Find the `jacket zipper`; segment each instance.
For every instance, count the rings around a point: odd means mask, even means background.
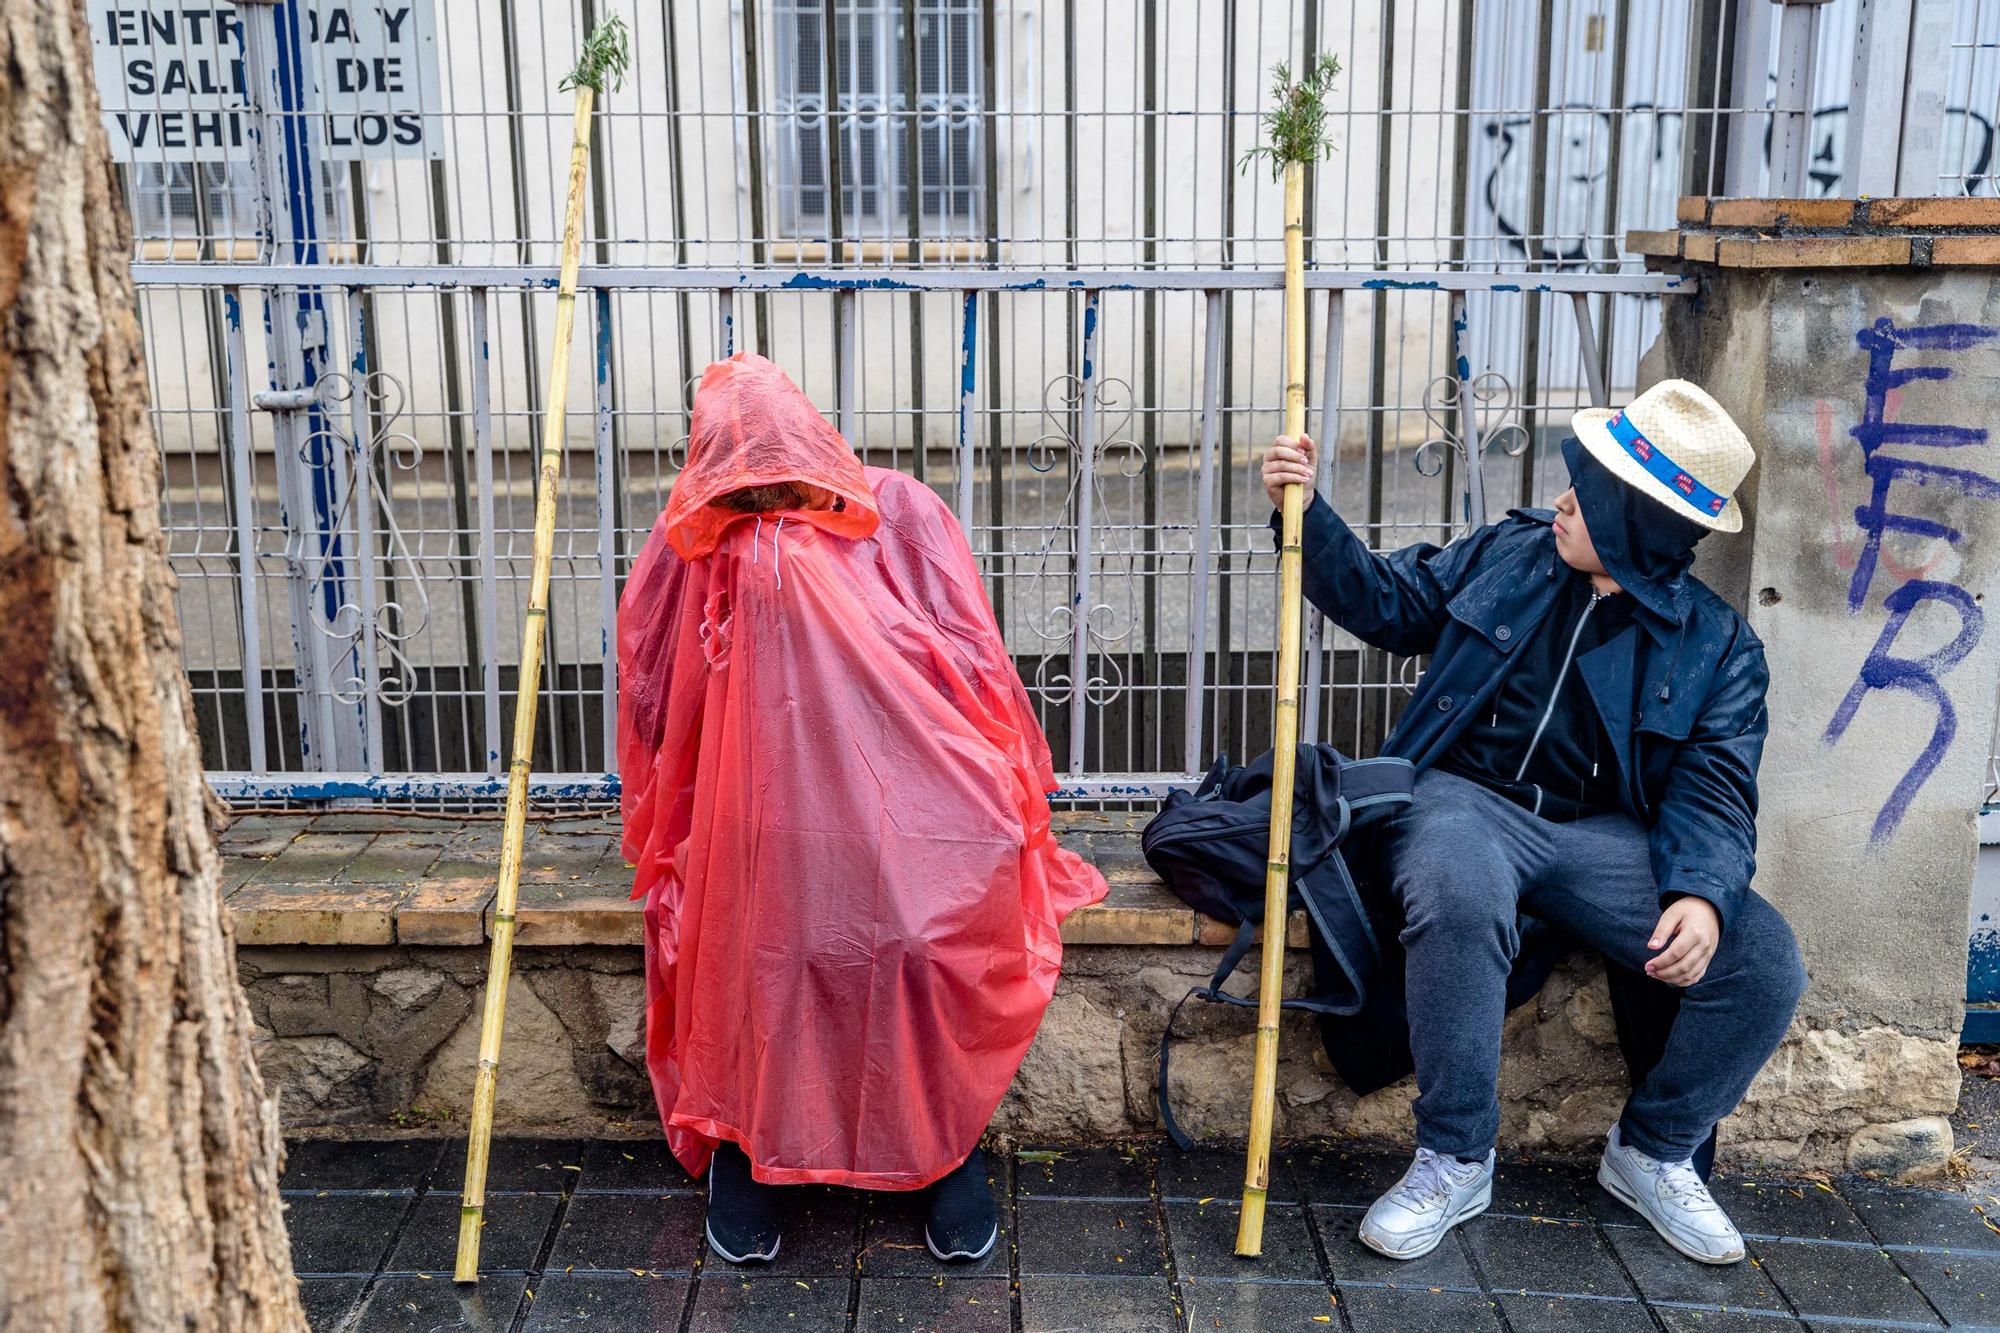
[[[1591,614],[1605,595],[1593,590],[1589,602],[1576,623],[1547,705],[1518,769],[1515,781],[1521,781],[1550,719],[1559,697],[1575,654],[1577,644]],[[1539,791],[1537,801],[1539,807]]]

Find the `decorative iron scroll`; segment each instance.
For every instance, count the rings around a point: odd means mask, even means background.
[[[1045,585],[1044,580],[1060,580],[1061,597],[1038,624],[1030,620],[1027,628],[1050,645],[1074,643],[1078,600],[1075,591],[1080,562],[1098,558],[1092,533],[1080,527],[1080,488],[1086,475],[1092,479],[1094,509],[1105,510],[1106,463],[1116,456],[1115,475],[1130,479],[1143,475],[1147,463],[1143,448],[1128,433],[1136,412],[1129,383],[1116,377],[1099,378],[1088,391],[1103,428],[1090,461],[1069,425],[1085,407],[1086,386],[1082,377],[1066,372],[1051,379],[1045,387],[1042,412],[1050,427],[1028,445],[1026,461],[1032,470],[1046,474],[1068,461],[1071,476],[1057,520],[1044,524],[1029,585]],[[1137,552],[1105,550],[1102,555],[1125,555],[1123,573],[1104,575],[1125,588],[1123,612],[1109,600],[1096,600],[1083,612],[1086,649],[1095,651],[1096,668],[1082,684],[1086,701],[1101,706],[1116,700],[1126,689],[1125,671],[1111,648],[1131,635],[1138,598],[1138,582],[1133,566]],[[1068,703],[1075,688],[1068,653],[1043,652],[1035,674],[1034,690],[1052,704]],[[1051,568],[1061,553],[1056,549],[1066,534],[1070,537],[1070,569],[1066,576]]]
[[[399,595],[375,601],[372,650],[380,666],[377,697],[384,706],[403,707],[415,693],[414,669],[403,648],[428,625],[431,607],[421,568],[411,554],[392,507],[377,498],[375,480],[389,471],[414,472],[422,465],[423,447],[402,423],[408,408],[408,390],[398,378],[379,370],[360,377],[334,372],[318,380],[313,393],[324,421],[332,422],[334,405],[350,405],[358,391],[371,432],[366,440],[329,424],[309,434],[299,448],[299,459],[308,469],[329,471],[334,476],[336,507],[326,531],[354,544],[356,572],[345,575],[335,542],[327,541],[316,555],[293,558],[306,574],[307,600],[315,630],[340,644],[338,656],[347,662],[347,678],[329,683],[325,692],[342,704],[357,705],[368,696],[361,641],[368,617],[361,595],[377,588],[377,560],[387,559]],[[356,500],[365,467],[372,512],[364,517]],[[322,612],[330,580],[340,598],[330,616]],[[363,549],[369,535],[378,549]],[[414,608],[405,605],[404,596],[413,596]]]
[[[1482,450],[1497,446],[1506,456],[1518,458],[1528,448],[1529,434],[1518,418],[1517,394],[1511,382],[1499,372],[1487,371],[1467,381],[1456,375],[1440,375],[1426,386],[1422,405],[1431,435],[1416,451],[1413,463],[1421,476],[1436,477],[1442,473],[1448,451],[1464,461],[1469,443],[1463,434],[1468,408],[1475,445]]]

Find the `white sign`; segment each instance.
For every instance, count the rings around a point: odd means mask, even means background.
[[[89,0],[95,73],[113,158],[122,162],[216,162],[248,159],[254,151],[241,16],[235,6],[187,0]],[[303,105],[314,133],[310,151],[324,160],[402,157],[442,157],[444,137],[433,0],[391,0],[357,5],[330,0],[297,0],[305,39]],[[272,6],[281,22],[286,6]]]

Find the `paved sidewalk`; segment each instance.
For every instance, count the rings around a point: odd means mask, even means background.
[[[1985,1221],[1986,1196],[1891,1188],[1859,1180],[1829,1184],[1725,1178],[1717,1191],[1751,1242],[1751,1262],[1714,1270],[1683,1261],[1599,1189],[1585,1166],[1502,1165],[1492,1213],[1468,1224],[1428,1259],[1401,1266],[1373,1256],[1352,1238],[1360,1210],[1401,1170],[1402,1160],[1318,1144],[1289,1149],[1278,1159],[1264,1260],[1245,1262],[1232,1255],[1241,1156],[1218,1150],[1183,1156],[1151,1145],[1024,1153],[994,1162],[1003,1205],[1003,1241],[984,1264],[941,1270],[923,1249],[915,1199],[814,1189],[795,1191],[780,1261],[749,1271],[715,1261],[702,1244],[703,1197],[657,1142],[504,1140],[495,1144],[480,1284],[461,1288],[451,1282],[463,1157],[462,1141],[295,1143],[282,1183],[306,1307],[317,1330],[604,1330],[1005,1333],[1239,1330],[1661,1330],[1712,1333],[2000,1327],[2000,1232]]]

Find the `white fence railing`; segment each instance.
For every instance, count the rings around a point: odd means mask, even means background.
[[[1315,409],[1332,499],[1381,546],[1448,537],[1473,509],[1543,500],[1559,487],[1554,445],[1574,407],[1628,394],[1669,284],[1621,257],[1626,229],[1669,225],[1680,192],[1840,191],[1890,168],[1940,191],[1992,192],[2000,0],[1880,6],[1857,47],[1854,0],[1800,10],[1759,0],[1639,0],[1609,9],[1540,0],[1421,0],[1052,4],[1038,0],[735,0],[631,8],[633,80],[599,105],[579,346],[536,769],[548,800],[605,797],[617,682],[611,628],[621,578],[676,475],[693,381],[713,355],[745,346],[779,359],[869,459],[934,483],[965,520],[1007,634],[1074,794],[1151,790],[1213,755],[1263,747],[1273,606],[1256,455],[1279,421],[1277,190],[1238,160],[1256,138],[1271,64],[1329,49],[1346,65],[1331,110],[1335,154],[1315,169],[1308,217]],[[420,0],[380,8],[285,0],[221,10],[160,0],[91,0],[99,88],[128,187],[187,651],[210,770],[232,799],[488,800],[506,747],[533,481],[525,453],[539,417],[568,107],[555,86],[603,0]],[[1327,633],[1315,639],[1308,725],[1364,753],[1385,735],[1416,668]],[[1904,88],[1900,70],[1935,47],[1944,90]]]

